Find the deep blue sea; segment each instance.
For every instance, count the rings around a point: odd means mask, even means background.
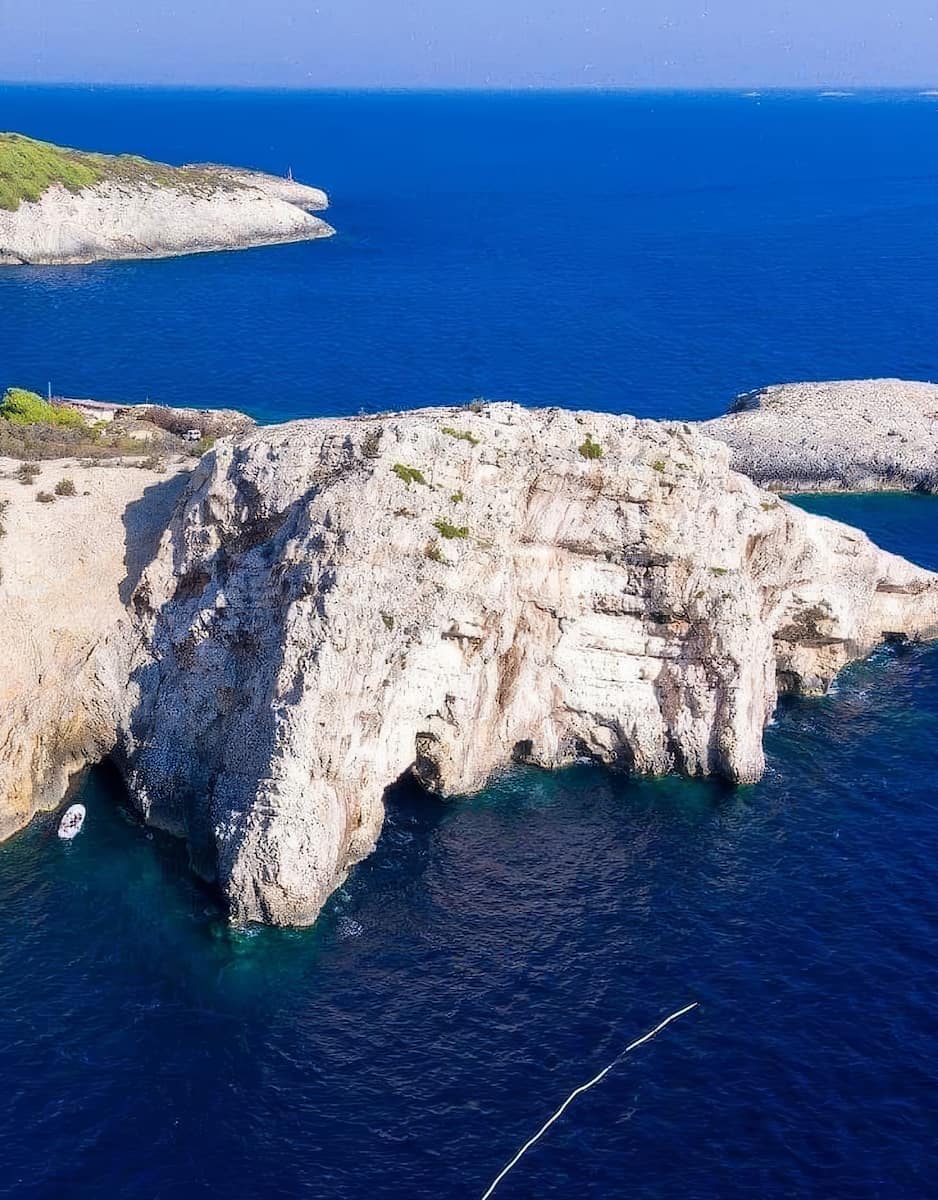
[[[443,804],[406,787],[391,797],[385,835],[310,931],[231,933],[214,896],[188,873],[184,847],[141,827],[103,768],[84,787],[89,819],[75,844],[61,844],[46,816],[0,849],[0,1195],[25,1200],[475,1198],[571,1090],[669,1012],[695,999],[701,1007],[629,1058],[575,1104],[497,1189],[497,1198],[584,1197],[590,1200],[889,1200],[935,1196],[938,1122],[938,648],[900,646],[847,670],[827,699],[785,701],[767,735],[769,770],[758,787],[629,779],[582,767],[552,775],[514,770],[477,797]],[[263,419],[498,398],[689,418],[719,413],[737,391],[787,379],[879,375],[938,378],[938,101],[898,94],[824,100],[814,96],[284,94],[0,88],[0,126],[75,145],[177,160],[225,160],[293,174],[331,191],[332,241],[159,262],[0,272],[0,381],[91,396],[242,407]],[[878,496],[802,500],[805,507],[857,523],[887,546],[938,570],[938,499]]]

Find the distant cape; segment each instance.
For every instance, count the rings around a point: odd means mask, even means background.
[[[323,190],[255,171],[210,164],[171,166],[128,155],[110,156],[64,148],[13,133],[0,134],[0,265],[55,265],[88,263],[101,260],[154,258],[299,241],[331,236],[335,229],[314,214],[329,206]]]

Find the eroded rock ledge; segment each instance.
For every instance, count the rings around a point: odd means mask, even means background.
[[[771,490],[795,492],[902,490],[938,493],[938,385],[891,379],[777,385],[738,397],[725,417],[699,424],[701,431],[730,445],[733,467]]]
[[[70,760],[112,753],[145,820],[187,838],[196,869],[220,882],[235,921],[309,924],[352,864],[371,852],[382,825],[384,789],[411,769],[433,791],[447,796],[480,788],[494,770],[514,760],[555,767],[584,756],[633,771],[721,775],[740,783],[757,779],[763,770],[762,733],[781,687],[814,693],[886,636],[931,637],[938,631],[938,577],[878,549],[860,532],[791,507],[729,469],[729,450],[686,425],[495,404],[478,411],[436,409],[387,417],[305,421],[254,430],[236,441],[222,441],[196,468],[146,569],[90,652],[70,713]],[[32,784],[48,800],[50,762],[42,762]]]

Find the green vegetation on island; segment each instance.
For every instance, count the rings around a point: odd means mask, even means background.
[[[37,201],[55,183],[76,194],[101,182],[110,181],[133,186],[171,187],[181,192],[196,193],[224,188],[231,189],[241,186],[241,182],[223,168],[208,166],[177,167],[155,162],[133,155],[107,155],[82,151],[36,140],[17,133],[0,133],[0,210],[16,212],[24,201]]]
[[[27,426],[41,424],[75,428],[84,427],[86,421],[76,409],[52,405],[36,393],[20,388],[9,388],[0,402],[0,416],[15,426]]]
[[[0,208],[15,212],[23,201],[37,201],[52,183],[59,183],[70,192],[77,193],[97,183],[103,175],[93,156],[38,141],[13,133],[1,133],[0,138]]]
[[[109,409],[110,419],[88,419],[77,402],[45,399],[37,393],[26,389],[10,387],[0,401],[0,456],[20,460],[17,476],[22,483],[31,484],[38,469],[36,460],[70,458],[94,460],[129,458],[155,469],[169,455],[201,456],[214,445],[216,437],[240,431],[251,422],[240,414],[171,408],[148,404]]]

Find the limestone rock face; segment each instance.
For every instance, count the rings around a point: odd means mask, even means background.
[[[59,462],[42,463],[29,487],[15,479],[15,463],[0,458],[0,719],[0,840],[22,828],[36,812],[58,806],[75,771],[107,754],[114,743],[118,702],[126,687],[136,636],[123,605],[142,566],[154,552],[182,486],[183,476],[121,466],[90,468]],[[77,495],[37,504],[37,491],[51,493],[63,476],[73,481]]]
[[[429,789],[445,796],[479,789],[494,770],[514,760],[554,767],[585,757],[640,772],[716,773],[746,783],[763,772],[762,734],[779,689],[823,690],[839,669],[890,635],[933,636],[938,628],[938,577],[878,549],[861,532],[796,510],[730,469],[728,449],[685,425],[496,404],[475,412],[438,409],[383,417],[306,421],[255,430],[236,442],[225,441],[202,460],[130,602],[134,631],[130,683],[120,693],[116,756],[145,820],[188,838],[196,867],[222,884],[235,921],[308,924],[353,863],[369,853],[382,826],[384,790],[412,768]]]
[[[14,213],[0,209],[0,265],[45,264],[76,264],[104,260],[154,258],[314,239],[335,233],[331,226],[312,213],[327,208],[328,199],[322,190],[255,172],[217,167],[191,168],[198,183],[187,184],[186,168],[176,169],[179,185],[142,181],[133,186],[107,179],[76,194],[55,183],[37,201],[23,202]]]
[[[782,491],[841,491],[908,490],[938,493],[938,385],[881,378],[872,380],[777,385],[739,397],[725,417],[699,424],[701,431],[730,445],[733,467],[767,488]]]

